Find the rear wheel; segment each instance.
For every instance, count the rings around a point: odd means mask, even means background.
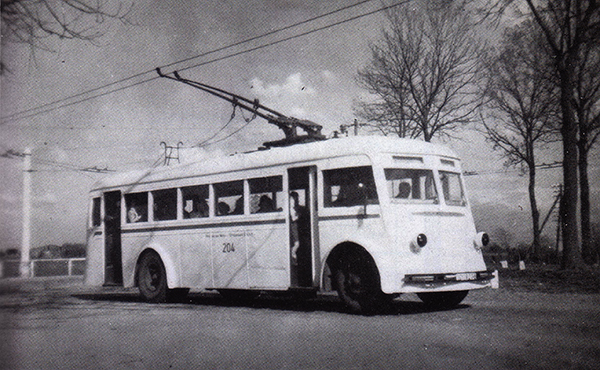
[[[150,252],[143,255],[139,263],[138,278],[138,283],[140,294],[146,301],[153,302],[165,302],[167,299],[167,282],[165,269],[161,259],[156,253]]]
[[[469,291],[466,290],[462,291],[435,292],[425,293],[417,293],[417,296],[428,306],[432,308],[441,309],[449,309],[458,306],[467,295]]]
[[[334,278],[338,295],[350,312],[355,313],[372,314],[384,308],[386,302],[390,300],[381,290],[377,271],[374,262],[371,257],[365,254],[364,257],[356,252],[348,256],[344,256],[337,267],[334,274]]]

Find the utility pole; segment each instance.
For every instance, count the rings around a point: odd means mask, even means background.
[[[24,159],[23,164],[23,210],[22,241],[20,261],[20,277],[25,278],[30,277],[30,239],[31,233],[30,229],[31,219],[31,149],[25,149],[23,156]]]

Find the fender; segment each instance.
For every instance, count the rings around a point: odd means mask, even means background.
[[[381,248],[381,245],[389,245],[390,242],[385,240],[373,240],[373,238],[364,238],[359,235],[355,235],[346,239],[339,239],[326,248],[327,252],[323,257],[321,262],[321,266],[325,266],[333,250],[337,247],[345,243],[351,243],[362,247],[371,255],[378,269],[381,280],[381,289],[386,293],[393,293],[394,286],[397,286],[397,280],[400,274],[397,265],[396,260],[398,256],[391,255],[391,250],[386,248]],[[325,281],[327,278],[325,275],[325,268],[321,268],[320,275],[321,286],[325,286]]]
[[[148,251],[154,251],[159,255],[163,263],[167,277],[167,287],[171,289],[179,286],[180,282],[180,278],[175,260],[172,255],[168,250],[164,248],[158,243],[154,241],[151,241],[140,249],[140,251],[136,257],[136,265],[134,269],[131,269],[132,273],[127,278],[126,286],[132,287],[133,286],[137,286],[136,278],[137,272],[137,265],[142,254]]]

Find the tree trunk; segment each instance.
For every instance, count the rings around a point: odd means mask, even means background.
[[[532,217],[533,237],[532,249],[533,251],[533,260],[538,262],[540,255],[540,231],[539,220],[540,216],[537,204],[535,193],[536,174],[535,167],[535,162],[528,163],[529,169],[529,183],[528,187],[530,204]]]
[[[582,263],[579,245],[579,237],[577,221],[578,183],[577,128],[574,109],[572,102],[574,97],[573,80],[572,72],[570,66],[575,64],[564,60],[558,62],[558,71],[560,75],[561,95],[560,100],[562,115],[562,124],[561,131],[563,147],[563,201],[561,209],[561,216],[563,235],[563,256],[561,266],[564,269],[571,269],[579,267]]]
[[[591,238],[590,209],[590,203],[589,182],[587,170],[588,164],[588,152],[586,148],[587,139],[582,131],[580,134],[579,149],[579,160],[578,164],[579,170],[580,202],[581,230],[581,240],[582,256],[585,263],[590,264],[595,264],[598,260],[597,251],[592,247]]]

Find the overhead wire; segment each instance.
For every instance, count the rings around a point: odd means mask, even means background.
[[[132,87],[158,79],[159,77],[155,76],[148,79],[119,88],[110,90],[87,98],[81,99],[52,108],[40,110],[41,109],[65,102],[69,100],[73,99],[123,83],[148,74],[155,73],[155,69],[145,71],[83,92],[45,104],[8,115],[0,118],[0,123],[28,118],[73,105],[81,103],[88,100],[100,97]],[[363,0],[305,20],[253,37],[237,42],[190,57],[161,66],[160,68],[163,69],[203,57],[241,45],[294,28],[349,9],[372,1],[374,0]],[[388,6],[360,16],[359,17],[367,16],[391,7]],[[228,58],[256,50],[255,48],[225,57]],[[305,36],[303,34],[284,39],[286,41],[298,37]],[[195,66],[187,67],[181,70],[185,70],[207,63],[201,63]],[[209,63],[221,60],[221,58],[217,58]],[[347,21],[358,19],[356,16]],[[30,111],[35,113],[28,114]],[[395,6],[401,5],[397,3]]]
[[[512,169],[498,170],[492,170],[474,171],[470,171],[466,170],[462,172],[464,176],[475,176],[484,175],[501,174],[518,172],[522,172],[524,170],[517,168],[510,168]],[[554,163],[545,163],[539,164],[534,167],[537,169],[549,169],[562,168],[562,162],[558,162]]]
[[[70,102],[69,100],[80,97],[123,83],[150,73],[155,73],[155,69],[148,71],[142,72],[114,82],[74,95],[6,116],[0,118],[0,124],[10,121],[20,120],[40,115],[114,93],[158,79],[159,75],[150,78]],[[320,27],[244,50],[182,68],[181,71],[213,63],[262,49],[334,27],[346,23],[407,3],[412,0],[405,0],[395,4],[385,6]],[[373,1],[374,0],[364,0],[306,20],[257,36],[200,54],[165,65],[160,68],[167,68],[212,54],[259,39],[306,24],[342,11]],[[216,132],[216,134],[205,140],[196,146],[211,145],[226,140],[248,126],[249,121],[233,132],[220,139],[210,142],[214,138],[228,126],[229,122]],[[153,164],[154,168],[161,161],[162,156]],[[86,170],[81,168],[70,167],[71,170]]]

